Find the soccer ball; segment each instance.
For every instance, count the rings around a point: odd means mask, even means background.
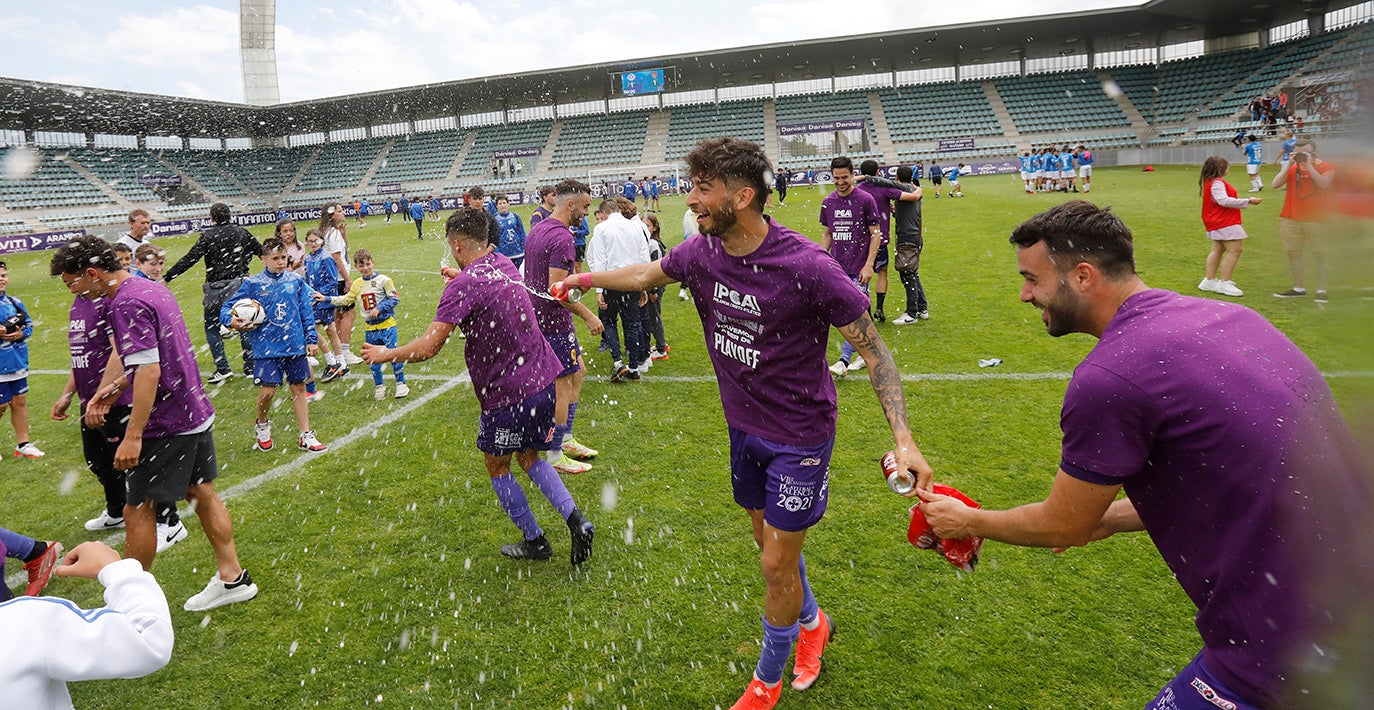
[[[260,325],[265,321],[266,317],[265,308],[257,301],[250,298],[245,298],[236,302],[231,309],[231,314],[253,327]]]

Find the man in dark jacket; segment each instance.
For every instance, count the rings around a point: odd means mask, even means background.
[[[168,283],[192,267],[203,257],[205,261],[206,279],[203,285],[204,330],[217,370],[207,381],[211,384],[218,384],[232,377],[220,328],[219,317],[223,302],[237,291],[243,280],[249,273],[252,258],[262,254],[261,244],[245,229],[231,223],[230,207],[223,203],[216,203],[210,209],[211,227],[205,229],[192,249],[165,273],[164,279]],[[240,341],[243,347],[242,355],[245,375],[252,376],[252,354],[247,342]]]

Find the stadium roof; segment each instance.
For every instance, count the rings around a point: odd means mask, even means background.
[[[944,67],[1145,48],[1228,37],[1286,24],[1358,4],[1360,0],[1154,0],[1139,6],[726,49],[691,55],[658,57],[472,79],[262,107],[0,78],[0,128],[121,134],[229,137],[270,137],[485,112],[616,98],[613,75],[624,70],[674,66],[676,83],[669,90],[684,91]]]

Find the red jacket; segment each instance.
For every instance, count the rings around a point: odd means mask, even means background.
[[[1205,184],[1202,193],[1202,218],[1206,231],[1214,231],[1230,226],[1242,224],[1241,209],[1223,207],[1216,202],[1211,193],[1213,183],[1220,180],[1226,191],[1228,197],[1234,198],[1238,196],[1235,188],[1220,178],[1215,178]]]

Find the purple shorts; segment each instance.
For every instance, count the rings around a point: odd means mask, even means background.
[[[1146,710],[1238,710],[1260,710],[1258,706],[1241,699],[1235,693],[1224,686],[1219,679],[1208,670],[1200,653],[1146,706]]]
[[[827,503],[829,465],[834,442],[833,437],[818,445],[798,446],[774,442],[731,427],[729,431],[732,484],[735,503],[749,510],[763,510],[765,522],[776,529],[791,532],[802,531],[817,524],[823,516]]]
[[[548,334],[546,339],[557,356],[562,368],[557,377],[564,377],[575,374],[581,369],[582,350],[575,332]]]
[[[311,378],[310,368],[305,354],[295,356],[253,359],[253,366],[254,383],[259,386],[280,387],[284,380],[289,384],[302,384]]]
[[[555,385],[551,383],[544,389],[520,402],[509,406],[482,412],[480,416],[477,443],[478,449],[484,453],[500,456],[528,450],[545,451],[558,449],[561,443],[554,440]]]

